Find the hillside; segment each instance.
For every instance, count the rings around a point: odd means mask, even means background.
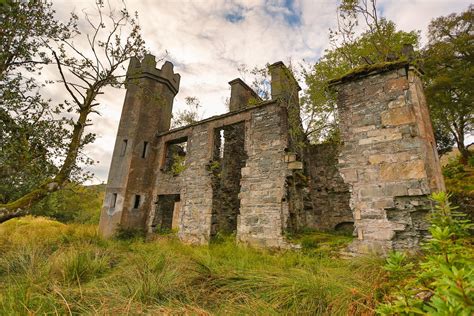
[[[223,240],[208,247],[194,247],[184,245],[171,236],[160,236],[155,240],[146,243],[139,239],[126,241],[101,239],[98,235],[95,226],[90,225],[64,224],[44,218],[28,217],[9,221],[0,226],[0,315],[44,314],[189,314],[193,315],[224,314],[254,314],[265,315],[288,314],[324,314],[329,315],[372,314],[376,303],[384,296],[383,284],[385,277],[381,259],[363,258],[345,260],[337,257],[338,250],[350,241],[352,237],[315,233],[299,237],[304,249],[300,251],[266,251],[238,246],[229,240]]]

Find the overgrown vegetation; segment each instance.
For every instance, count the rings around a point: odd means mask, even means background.
[[[346,244],[350,238],[342,236],[334,238],[327,234],[305,234],[303,251],[281,251],[259,250],[236,245],[232,240],[226,238],[207,247],[184,245],[170,235],[145,243],[143,239],[121,240],[104,240],[97,234],[96,227],[91,225],[63,224],[44,218],[25,217],[8,221],[0,226],[0,314],[10,315],[25,314],[125,314],[129,313],[222,314],[256,314],[265,315],[288,314],[327,314],[335,315],[358,314],[371,314],[379,298],[383,296],[382,287],[385,272],[381,269],[382,261],[375,258],[341,259],[324,249],[335,250]]]
[[[433,236],[423,248],[423,253],[413,256],[400,253],[391,254],[384,266],[383,259],[370,257],[343,259],[341,254],[353,237],[349,235],[308,231],[285,237],[296,244],[302,245],[300,249],[282,251],[270,250],[259,250],[235,244],[235,236],[223,236],[208,246],[185,246],[171,233],[157,235],[154,240],[145,242],[143,230],[120,229],[116,239],[104,240],[98,234],[96,225],[71,223],[66,224],[42,217],[23,217],[0,224],[0,314],[108,314],[144,313],[209,314],[248,314],[271,315],[275,314],[372,315],[377,311],[383,314],[433,314],[472,315],[474,294],[474,258],[469,230],[472,226],[447,200],[446,195],[438,194],[433,197],[438,206],[432,214],[430,232]]]
[[[431,238],[424,244],[423,248],[425,255],[421,260],[416,261],[411,257],[411,263],[406,262],[410,260],[402,253],[394,253],[388,258],[385,267],[390,273],[390,278],[395,281],[397,289],[393,295],[395,299],[391,302],[380,306],[378,310],[381,314],[392,315],[396,314],[411,315],[472,315],[474,311],[474,254],[472,246],[473,241],[469,231],[473,226],[471,222],[465,219],[465,215],[450,204],[447,194],[442,192],[431,195],[437,206],[430,216],[431,223],[430,230]]]
[[[44,199],[33,207],[32,214],[39,216],[46,216],[64,223],[74,223],[95,224],[99,223],[100,210],[104,199],[105,189],[105,185],[100,185],[84,186],[77,184],[69,183],[63,190],[57,191],[49,195]]]

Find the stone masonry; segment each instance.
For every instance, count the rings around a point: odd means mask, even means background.
[[[373,252],[384,253],[393,249],[416,249],[420,241],[427,233],[426,220],[425,216],[430,208],[429,194],[434,191],[445,190],[430,119],[420,80],[416,69],[404,62],[388,64],[379,69],[371,68],[333,82],[338,92],[338,108],[341,120],[340,125],[343,142],[342,150],[339,156],[339,170],[345,182],[349,185],[351,193],[350,205],[352,210],[358,240],[352,244],[352,251],[360,253]]]
[[[127,74],[127,91],[114,150],[100,223],[100,232],[111,237],[119,228],[145,230],[150,234],[159,231],[174,229],[184,243],[205,244],[219,235],[235,234],[237,241],[261,247],[287,248],[292,246],[285,240],[285,233],[309,228],[327,230],[342,229],[356,232],[357,238],[350,248],[355,253],[373,252],[384,253],[391,249],[413,249],[426,233],[424,214],[429,207],[428,194],[443,187],[428,111],[417,72],[407,64],[398,64],[356,72],[331,83],[339,94],[338,105],[341,119],[342,145],[309,145],[304,136],[299,114],[298,84],[283,62],[270,65],[272,100],[264,101],[240,79],[231,80],[230,112],[182,127],[170,130],[173,100],[179,89],[180,76],[174,73],[172,64],[167,62],[158,70],[154,57],[148,54],[142,61],[132,58]]]

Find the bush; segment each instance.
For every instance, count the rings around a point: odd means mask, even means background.
[[[100,213],[105,193],[105,185],[100,185],[84,186],[79,184],[69,183],[64,189],[51,193],[49,196],[33,206],[32,214],[39,216],[45,216],[66,223],[99,224]]]
[[[390,255],[385,266],[393,279],[409,278],[406,283],[399,287],[392,302],[379,306],[378,312],[384,315],[403,314],[415,315],[419,314],[442,315],[472,315],[474,311],[474,254],[472,246],[469,242],[469,230],[472,226],[469,220],[465,220],[463,213],[456,211],[456,207],[451,206],[447,194],[442,192],[431,195],[436,204],[430,218],[431,224],[430,228],[431,238],[424,244],[423,248],[425,255],[414,270],[412,265],[406,265],[406,255],[395,253]]]

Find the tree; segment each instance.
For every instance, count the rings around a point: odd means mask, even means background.
[[[331,47],[325,51],[325,55],[308,70],[304,71],[305,82],[308,87],[302,100],[302,109],[308,118],[306,122],[308,129],[307,133],[311,141],[318,142],[338,134],[333,131],[337,128],[337,118],[335,97],[328,87],[328,80],[338,77],[359,66],[405,58],[402,53],[410,46],[418,47],[419,35],[416,31],[406,32],[397,30],[394,22],[378,17],[375,0],[343,0],[338,9],[338,30],[330,30],[329,38]],[[362,18],[364,24],[362,28],[359,22]]]
[[[470,154],[464,143],[466,134],[473,132],[474,120],[474,93],[472,88],[474,75],[474,39],[473,34],[474,6],[472,5],[464,12],[433,19],[429,27],[429,43],[423,52],[424,62],[426,93],[432,118],[435,123],[451,133],[461,154],[463,163],[467,164]]]
[[[438,155],[441,156],[451,151],[455,142],[454,138],[450,132],[445,130],[442,126],[437,125],[434,122],[433,127],[434,134],[436,141]]]
[[[194,123],[200,120],[199,113],[199,108],[201,107],[199,99],[196,97],[189,97],[189,96],[185,98],[186,108],[178,111],[173,115],[171,124],[172,128],[176,128]]]
[[[0,144],[0,203],[5,203],[17,199],[40,185],[48,177],[53,176],[57,169],[52,162],[53,157],[64,149],[64,139],[67,134],[62,118],[53,115],[58,111],[58,107],[42,97],[39,90],[45,85],[38,82],[36,78],[40,76],[43,66],[51,62],[46,53],[45,44],[48,40],[57,40],[70,38],[76,29],[73,23],[63,24],[55,19],[51,3],[40,1],[6,1],[0,7]]]
[[[125,7],[119,11],[104,7],[103,1],[97,1],[95,16],[85,13],[81,24],[86,26],[85,30],[80,29],[76,36],[51,38],[43,43],[57,69],[60,78],[58,82],[62,84],[64,91],[69,97],[63,103],[58,105],[56,116],[68,113],[67,120],[68,126],[64,150],[61,155],[54,157],[60,161],[54,174],[46,179],[43,183],[17,199],[0,204],[0,222],[27,213],[30,207],[52,192],[59,190],[66,185],[72,176],[80,171],[78,164],[82,160],[87,162],[87,158],[81,155],[82,148],[96,138],[94,134],[86,133],[86,128],[92,124],[91,114],[98,114],[97,107],[97,97],[105,87],[122,87],[125,80],[125,64],[131,56],[141,56],[145,53],[144,42],[141,36],[136,14],[131,16]],[[78,15],[72,14],[70,25],[78,25],[79,19]],[[87,47],[85,50],[81,45]]]

